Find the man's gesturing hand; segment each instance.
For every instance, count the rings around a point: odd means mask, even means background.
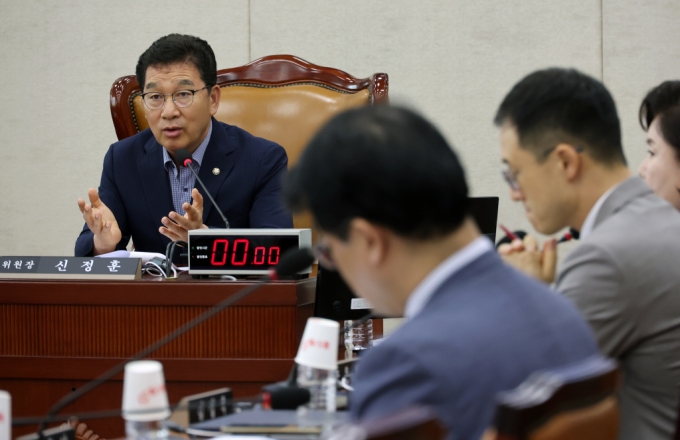
[[[85,221],[87,225],[94,235],[94,243],[93,254],[98,255],[114,251],[122,236],[115,217],[112,212],[100,199],[97,192],[94,188],[90,188],[88,192],[88,197],[91,204],[87,204],[82,198],[78,198],[78,205]]]
[[[510,244],[503,244],[497,250],[505,262],[513,266],[523,272],[547,283],[552,283],[555,277],[557,260],[557,241],[552,239],[545,242],[542,250],[539,250],[537,241],[534,236],[526,235],[523,241],[519,240],[515,240]]]
[[[161,221],[164,227],[159,228],[159,232],[174,241],[188,241],[188,230],[207,228],[202,222],[203,212],[203,197],[195,187],[192,191],[193,204],[186,203],[182,206],[186,213],[183,217],[172,210],[167,217],[163,217]]]

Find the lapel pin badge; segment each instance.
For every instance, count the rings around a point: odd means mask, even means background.
[[[212,173],[217,176],[218,175],[220,174],[220,169],[218,168],[213,168]]]

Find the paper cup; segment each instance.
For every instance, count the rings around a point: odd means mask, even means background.
[[[0,440],[11,440],[12,438],[11,434],[12,430],[11,419],[11,397],[9,393],[5,391],[0,391]]]
[[[328,370],[337,370],[338,341],[339,335],[339,324],[335,321],[319,318],[309,318],[306,325],[298,352],[294,362],[310,367]]]
[[[170,412],[165,384],[162,363],[155,361],[146,360],[127,363],[125,368],[123,397],[123,419],[130,421],[157,421],[162,420],[170,416]]]

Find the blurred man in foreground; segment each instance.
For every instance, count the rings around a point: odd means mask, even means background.
[[[638,177],[631,177],[622,150],[619,121],[613,99],[600,82],[575,70],[547,69],[530,74],[513,87],[500,106],[495,121],[500,128],[501,153],[511,197],[524,204],[527,216],[537,231],[550,235],[568,226],[580,231],[581,242],[564,261],[556,281],[556,288],[576,304],[594,330],[603,353],[620,360],[624,378],[619,400],[621,413],[620,439],[670,439],[675,428],[680,380],[680,278],[677,274],[677,263],[680,259],[680,213],[660,198]],[[526,236],[523,242],[517,241],[498,249],[507,261],[547,282],[553,282],[556,246],[552,239],[540,250],[534,237]]]
[[[150,128],[112,145],[105,157],[99,192],[92,188],[88,191],[89,205],[82,198],[77,201],[86,224],[76,242],[75,256],[98,255],[125,248],[132,237],[136,250],[165,253],[168,241],[187,240],[188,230],[211,227],[225,227],[225,223],[191,173],[176,157],[177,151],[185,149],[193,156],[194,168],[227,218],[232,228],[292,228],[292,218],[280,202],[280,181],[287,168],[286,150],[274,143],[251,135],[240,128],[219,122],[213,118],[219,107],[221,92],[217,82],[215,56],[207,41],[188,35],[171,34],[157,40],[140,56],[136,70],[137,80],[143,92],[144,112]]]
[[[591,331],[570,302],[551,293],[544,285],[504,265],[467,212],[468,190],[463,169],[451,147],[430,123],[406,109],[378,106],[351,110],[332,119],[312,140],[284,185],[284,196],[293,210],[310,210],[323,234],[318,246],[321,265],[336,267],[355,293],[367,299],[381,315],[405,316],[408,320],[398,331],[362,356],[353,380],[354,392],[349,403],[353,419],[365,419],[385,415],[414,404],[434,406],[454,439],[477,439],[492,421],[495,393],[516,387],[536,370],[570,364],[598,353]]]

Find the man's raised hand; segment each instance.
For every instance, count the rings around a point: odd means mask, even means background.
[[[112,212],[100,199],[97,192],[94,188],[90,188],[88,192],[89,204],[79,197],[78,201],[78,205],[85,221],[87,225],[94,235],[94,241],[93,254],[98,255],[114,251],[122,236],[115,217]]]
[[[163,226],[159,228],[159,232],[174,241],[188,241],[188,230],[207,228],[202,222],[203,214],[203,197],[195,187],[192,191],[192,196],[193,200],[192,204],[186,203],[182,206],[186,213],[183,217],[174,211],[170,212],[168,216],[161,219]]]

